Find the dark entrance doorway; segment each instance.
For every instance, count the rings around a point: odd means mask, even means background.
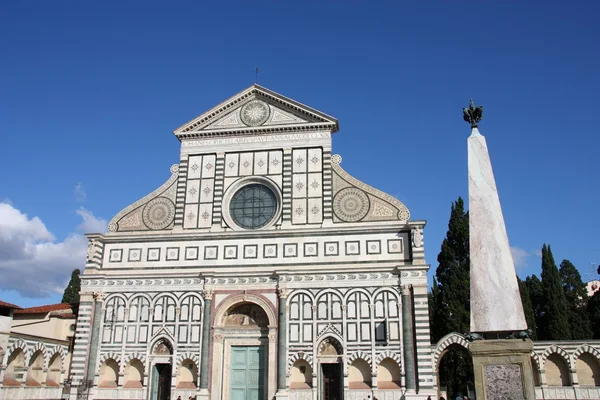
[[[151,400],[170,400],[171,394],[171,364],[166,363],[162,364],[155,364],[154,367],[152,383],[152,389]]]
[[[342,392],[343,394],[342,385],[343,385],[341,364],[337,363],[332,364],[321,364],[322,370],[322,400],[342,400]]]

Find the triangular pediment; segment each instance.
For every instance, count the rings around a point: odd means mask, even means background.
[[[189,137],[207,137],[233,135],[244,135],[258,133],[266,133],[289,132],[293,130],[305,131],[312,130],[326,130],[335,133],[339,128],[338,121],[334,118],[279,94],[255,84],[175,130],[174,133],[180,140]]]

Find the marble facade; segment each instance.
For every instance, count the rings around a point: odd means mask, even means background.
[[[356,179],[342,168],[340,155],[332,154],[331,137],[339,128],[335,118],[255,84],[173,131],[181,143],[179,162],[171,167],[168,179],[156,190],[125,208],[111,220],[106,233],[89,234],[88,258],[82,280],[82,300],[73,355],[71,397],[76,398],[77,387],[88,386],[89,399],[131,398],[158,399],[194,396],[205,399],[254,398],[266,399],[379,398],[420,397],[435,395],[428,321],[427,282],[423,235],[424,221],[411,220],[407,207],[395,198]]]

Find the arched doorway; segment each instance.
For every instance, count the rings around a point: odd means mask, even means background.
[[[276,389],[277,322],[273,306],[260,296],[244,294],[246,295],[232,296],[221,303],[216,310],[213,322],[213,328],[211,370],[211,398],[217,398],[225,400],[232,400],[240,398],[251,400],[266,400],[274,397]]]
[[[474,374],[472,357],[467,348],[457,343],[453,343],[447,347],[441,355],[438,366],[438,386],[442,395],[449,399],[454,399],[458,396],[469,396],[470,399],[474,393]]]
[[[343,400],[344,387],[343,354],[343,348],[339,340],[331,336],[323,339],[318,344],[316,353],[318,361],[318,386],[319,399],[324,400]]]
[[[170,341],[165,338],[159,338],[151,348],[151,369],[150,400],[171,400],[172,363],[173,347]]]

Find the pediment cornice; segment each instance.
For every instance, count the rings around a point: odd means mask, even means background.
[[[243,91],[219,104],[215,107],[176,129],[173,133],[181,140],[191,138],[230,136],[239,136],[268,134],[280,132],[284,133],[323,130],[335,132],[339,129],[338,121],[333,117],[258,85],[254,84]],[[259,100],[269,105],[273,113],[268,121],[258,126],[247,126],[240,121],[239,114],[241,107],[254,100]],[[280,118],[275,118],[276,114]]]

